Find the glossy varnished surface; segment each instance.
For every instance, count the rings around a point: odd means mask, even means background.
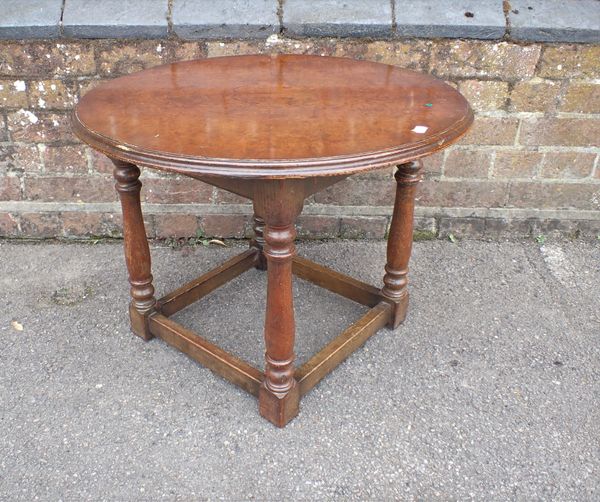
[[[113,80],[96,88],[82,98],[74,113],[74,131],[85,141],[108,155],[139,164],[186,172],[251,177],[310,176],[354,172],[417,158],[443,147],[464,133],[472,121],[472,113],[466,100],[453,88],[430,76],[383,64],[339,58],[290,55],[217,58],[176,63],[157,67]]]

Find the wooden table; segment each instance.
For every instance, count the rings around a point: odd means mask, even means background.
[[[82,98],[73,114],[73,129],[84,142],[111,158],[123,212],[124,243],[132,300],[129,308],[132,331],[145,340],[159,337],[257,397],[261,415],[281,428],[298,413],[300,398],[385,324],[394,329],[404,320],[408,306],[407,274],[412,242],[414,195],[420,176],[420,158],[450,145],[466,132],[474,117],[466,100],[454,88],[430,76],[379,63],[327,57],[292,55],[257,55],[189,61],[165,65],[118,78],[97,87]],[[150,256],[140,202],[140,166],[183,174],[253,200],[255,236],[247,251],[157,300],[152,281]],[[396,164],[397,189],[387,248],[387,260],[382,288],[371,286],[295,255],[295,222],[307,197],[351,175]],[[223,350],[169,318],[175,313],[252,267],[267,271],[267,301],[264,335],[266,349],[264,373]],[[292,292],[292,274],[371,308],[367,313],[298,369],[294,366],[295,327]]]

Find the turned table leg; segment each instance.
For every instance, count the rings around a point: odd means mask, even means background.
[[[129,309],[132,331],[146,341],[153,337],[149,330],[147,318],[155,309],[156,300],[154,296],[154,288],[152,284],[151,265],[151,260],[147,237],[145,231],[140,201],[141,182],[139,181],[140,171],[138,167],[129,163],[112,159],[115,166],[114,175],[122,207],[125,257],[128,270],[132,301]]]
[[[299,412],[299,390],[294,377],[294,350],[295,328],[292,285],[292,261],[295,251],[294,243],[295,229],[293,224],[282,226],[271,226],[267,224],[265,228],[265,254],[267,261],[267,302],[265,324],[265,379],[259,393],[259,408],[262,415],[276,425],[282,427]]]
[[[420,180],[420,170],[422,165],[418,160],[397,166],[395,177],[397,184],[394,208],[387,244],[387,261],[385,266],[384,285],[382,289],[382,294],[393,306],[393,311],[389,326],[395,328],[405,319],[408,306],[408,266],[411,253],[413,237],[413,221],[415,192],[417,184]]]
[[[250,242],[250,247],[255,247],[258,251],[257,261],[256,264],[256,268],[260,270],[267,270],[267,264],[266,259],[264,253],[264,244],[265,246],[264,233],[265,224],[264,220],[255,213],[253,217],[253,229],[254,235]]]
[[[264,379],[259,390],[259,413],[278,427],[282,427],[298,414],[300,394],[294,375],[294,350],[295,328],[292,283],[292,261],[295,254],[295,221],[302,208],[304,198],[303,193],[294,182],[274,180],[262,182],[257,189],[254,199],[256,212],[264,218],[264,253],[267,264],[267,298],[264,330],[265,348],[265,364]]]

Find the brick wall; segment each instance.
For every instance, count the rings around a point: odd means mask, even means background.
[[[600,45],[584,44],[531,44],[491,41],[441,40],[289,39],[275,35],[261,41],[182,41],[178,40],[0,41],[0,235],[11,237],[75,237],[120,235],[119,208],[112,184],[110,163],[79,142],[70,131],[69,112],[79,96],[106,79],[170,61],[235,54],[283,52],[331,55],[378,61],[429,72],[456,85],[478,113],[473,129],[459,144],[424,161],[427,173],[418,193],[417,227],[427,235],[524,236],[556,230],[564,234],[596,237],[600,232]],[[200,228],[207,236],[242,237],[248,233],[249,207],[245,200],[200,183],[148,171],[143,174],[148,234],[153,237],[191,236]],[[390,168],[353,177],[311,197],[299,224],[300,237],[384,237],[395,189]]]

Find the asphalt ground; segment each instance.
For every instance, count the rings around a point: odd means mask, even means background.
[[[497,500],[600,500],[600,243],[557,241],[539,245],[534,242],[427,241],[415,243],[411,268],[411,305],[407,320],[396,332],[384,328],[302,400],[300,414],[284,429],[277,429],[258,415],[256,400],[158,339],[145,343],[129,333],[127,313],[128,289],[121,244],[18,244],[0,241],[0,285],[4,301],[0,316],[0,494],[2,500]],[[175,316],[178,321],[262,368],[265,274],[252,270]],[[299,280],[295,282],[298,361],[303,361],[360,316],[365,308]],[[299,243],[300,254],[379,286],[385,258],[385,242]],[[177,249],[152,247],[155,282],[159,296],[242,250],[238,246]]]

